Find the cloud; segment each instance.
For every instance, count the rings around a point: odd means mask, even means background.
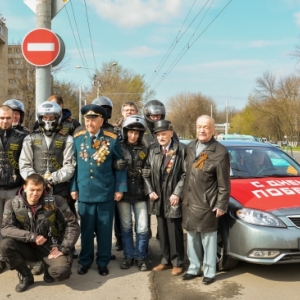
[[[295,21],[298,27],[300,27],[300,12],[298,12],[294,13],[294,15]]]
[[[123,51],[121,54],[128,56],[137,57],[145,57],[154,56],[161,53],[161,51],[145,46],[139,46],[141,47],[137,47],[127,50],[128,51]]]
[[[95,9],[99,16],[112,22],[120,26],[124,26],[129,28],[138,27],[151,23],[166,23],[173,17],[180,13],[180,10],[183,4],[183,0],[130,0],[132,1],[124,0],[90,0],[89,2]]]

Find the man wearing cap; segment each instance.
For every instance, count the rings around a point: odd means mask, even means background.
[[[97,245],[97,252],[96,263],[98,267],[99,274],[103,276],[108,275],[109,271],[107,267],[111,259],[112,228],[114,212],[114,200],[119,201],[127,190],[127,179],[126,170],[113,170],[113,161],[117,160],[122,158],[121,148],[116,134],[103,130],[102,126],[107,116],[105,108],[95,104],[91,104],[83,107],[81,111],[84,116],[86,129],[81,131],[74,135],[74,151],[77,163],[76,170],[71,182],[71,195],[73,199],[78,199],[78,212],[81,218],[81,245],[82,249],[80,253],[79,260],[80,266],[77,273],[81,275],[87,273],[94,260],[94,233],[96,233]]]
[[[145,167],[150,169],[150,177],[145,177],[145,192],[148,197],[148,212],[157,216],[159,237],[162,258],[160,264],[153,269],[155,271],[160,271],[172,269],[172,275],[176,276],[183,273],[184,250],[183,235],[183,231],[181,225],[182,220],[181,207],[181,198],[186,174],[184,161],[185,159],[185,145],[179,142],[173,138],[173,127],[169,120],[159,120],[154,123],[154,130],[158,143],[150,148]]]

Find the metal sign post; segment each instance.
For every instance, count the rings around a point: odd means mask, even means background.
[[[48,64],[47,62],[44,64],[36,64],[36,107],[43,102],[46,101],[51,94],[51,63],[58,64],[62,60],[63,56],[59,49],[57,56],[56,53],[57,47],[53,41],[48,42],[41,39],[40,41],[36,40],[32,43],[27,43],[35,45],[26,45],[25,53],[23,49],[24,57],[29,61],[26,57],[33,53],[36,50],[41,52],[45,51],[44,54],[48,53],[51,57],[54,53],[57,59],[52,61]],[[36,13],[36,27],[39,29],[47,29],[51,30],[51,21],[62,8],[67,4],[69,0],[24,0],[24,3],[32,10]],[[58,44],[61,45],[62,38],[58,37]],[[64,44],[63,46],[63,53],[64,51]]]

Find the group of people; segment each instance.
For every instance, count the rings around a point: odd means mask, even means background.
[[[0,107],[0,221],[2,225],[0,237],[0,273],[8,266],[18,271],[20,279],[15,291],[22,292],[35,282],[33,275],[44,272],[44,281],[48,283],[69,278],[71,273],[72,260],[78,256],[75,245],[81,233],[78,275],[85,275],[95,260],[101,276],[109,275],[108,265],[114,257],[111,252],[113,222],[117,242],[115,246],[116,250],[123,250],[123,258],[120,264],[120,269],[128,269],[135,263],[140,271],[148,271],[147,258],[151,234],[149,217],[156,214],[162,261],[152,271],[160,271],[171,269],[174,276],[183,274],[184,251],[183,228],[187,230],[187,253],[190,263],[189,268],[182,278],[187,281],[203,275],[203,284],[210,284],[215,280],[218,218],[226,212],[230,194],[230,163],[228,151],[214,139],[214,119],[203,114],[196,121],[196,139],[186,146],[180,142],[170,121],[165,119],[166,112],[163,103],[157,100],[150,100],[143,106],[143,116],[139,115],[135,102],[125,102],[121,108],[122,117],[113,126],[108,122],[111,117],[113,105],[110,99],[104,96],[98,97],[90,104],[82,107],[81,112],[84,117],[85,127],[71,117],[70,111],[63,108],[63,101],[60,96],[54,95],[37,107],[37,121],[32,132],[22,126],[24,107],[21,101],[10,99]],[[31,271],[26,261],[37,262]],[[75,205],[78,200],[79,226]],[[95,237],[97,246],[96,254],[94,248]],[[200,266],[203,260],[203,274]]]

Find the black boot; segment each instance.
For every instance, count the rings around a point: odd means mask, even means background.
[[[54,278],[51,277],[48,271],[48,265],[44,262],[43,261],[43,266],[44,274],[43,278],[44,282],[49,283],[51,283],[55,281]]]
[[[0,254],[0,273],[2,273],[6,267],[6,263],[2,256]]]
[[[15,290],[17,292],[24,292],[28,287],[34,283],[34,278],[30,270],[26,264],[24,262],[22,265],[15,269],[18,271],[19,283],[16,287]]]

